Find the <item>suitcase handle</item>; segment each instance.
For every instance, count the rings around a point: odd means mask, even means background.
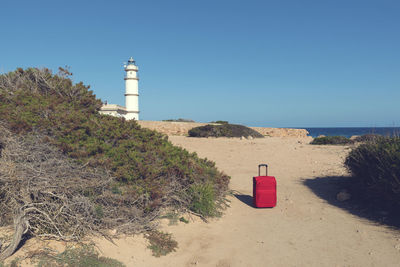
[[[259,164],[258,167],[258,176],[260,176],[260,171],[261,167],[264,167],[265,165],[266,169],[266,176],[268,176],[268,165],[266,164]]]

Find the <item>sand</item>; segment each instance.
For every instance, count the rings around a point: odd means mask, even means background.
[[[180,222],[176,225],[168,225],[166,220],[162,220],[162,230],[172,233],[179,244],[177,251],[160,258],[153,257],[146,241],[142,236],[122,237],[113,243],[101,238],[96,239],[97,246],[102,255],[120,260],[128,266],[308,266],[400,266],[400,240],[399,232],[360,217],[337,205],[336,194],[342,189],[333,183],[325,183],[332,177],[341,177],[347,175],[343,162],[350,148],[343,146],[314,146],[307,144],[312,138],[281,138],[275,137],[251,140],[203,138],[199,139],[171,135],[170,139],[173,143],[214,161],[219,169],[232,177],[230,187],[236,194],[228,197],[231,206],[225,210],[223,216],[206,223],[195,217],[187,224]],[[257,173],[257,166],[261,163],[269,163],[269,174],[276,176],[278,184],[278,206],[271,209],[256,209],[251,206],[252,179]]]

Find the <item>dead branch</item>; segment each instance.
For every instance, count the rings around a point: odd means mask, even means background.
[[[24,234],[27,232],[28,228],[28,221],[26,220],[24,212],[20,212],[20,213],[16,215],[14,222],[15,231],[11,242],[2,252],[0,249],[0,261],[3,261],[14,253],[21,241]]]

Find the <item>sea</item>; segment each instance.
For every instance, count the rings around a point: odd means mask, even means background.
[[[400,136],[400,127],[339,127],[317,128],[305,128],[297,127],[295,128],[305,129],[309,132],[309,136],[316,137],[321,135],[330,136],[342,136],[349,137],[357,135],[372,134],[377,134],[385,136]]]

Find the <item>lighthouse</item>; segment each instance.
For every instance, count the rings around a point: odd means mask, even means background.
[[[128,61],[124,66],[125,74],[124,81],[125,79],[125,107],[119,105],[113,104],[108,104],[106,100],[98,113],[108,115],[119,117],[123,117],[127,120],[133,120],[131,119],[139,120],[139,105],[138,100],[139,96],[138,87],[138,83],[139,79],[137,74],[138,70],[135,60],[131,57]]]
[[[139,121],[139,98],[138,83],[139,79],[137,74],[138,70],[134,59],[131,56],[127,63],[124,67],[126,73],[124,78],[125,82],[125,105],[126,111],[125,118],[128,120],[134,119]]]

